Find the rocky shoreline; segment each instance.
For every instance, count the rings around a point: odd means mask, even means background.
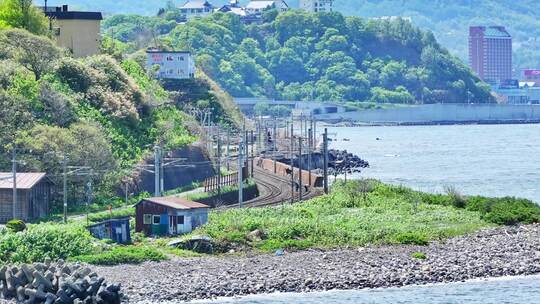
[[[120,283],[130,303],[180,302],[185,301],[278,292],[305,292],[338,289],[342,290],[387,287],[461,281],[479,278],[540,274],[540,224],[515,227],[503,227],[488,229],[469,235],[440,242],[434,242],[427,246],[388,246],[333,250],[312,250],[286,253],[282,256],[269,255],[180,258],[158,263],[145,263],[141,265],[123,265],[112,267],[99,267],[95,269],[111,282]],[[416,252],[425,253],[426,259],[411,257]]]

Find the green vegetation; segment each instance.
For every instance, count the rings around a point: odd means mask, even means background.
[[[7,222],[6,227],[7,228],[14,232],[18,232],[23,231],[26,229],[26,225],[24,221],[16,219],[14,219]]]
[[[335,101],[370,101],[378,103],[411,103],[462,102],[468,98],[478,103],[494,101],[489,92],[489,87],[479,81],[461,61],[451,55],[439,45],[432,34],[421,30],[404,20],[387,21],[367,20],[356,17],[345,17],[338,13],[326,13],[312,14],[300,11],[290,11],[279,15],[268,13],[266,22],[260,25],[244,25],[235,14],[216,13],[209,17],[193,19],[185,24],[179,24],[169,31],[162,32],[158,42],[159,46],[171,49],[195,49],[198,67],[234,96],[263,96],[271,98]],[[140,21],[138,16],[114,16],[110,26],[118,31],[129,31]],[[154,23],[166,17],[144,17]],[[116,37],[126,43],[131,43],[131,38]],[[149,41],[149,45],[155,45],[155,41]]]
[[[0,30],[0,126],[4,132],[0,137],[0,156],[0,170],[5,171],[11,167],[7,157],[15,143],[18,150],[18,156],[22,163],[19,168],[23,171],[46,171],[55,184],[61,184],[62,166],[65,160],[68,166],[87,166],[94,170],[93,182],[97,204],[90,209],[99,209],[122,200],[115,199],[113,193],[132,171],[132,166],[145,158],[155,144],[159,144],[169,151],[194,142],[196,138],[187,126],[193,120],[171,103],[168,94],[156,81],[149,78],[137,61],[125,60],[120,63],[105,54],[81,59],[73,59],[46,37],[33,35],[22,29]],[[84,196],[86,179],[69,178],[69,201],[79,200]]]
[[[36,34],[46,34],[48,30],[49,21],[43,13],[43,12],[34,6],[32,0],[0,0],[0,30],[8,28],[22,28]]]
[[[154,248],[142,246],[115,246],[103,252],[73,257],[67,260],[83,262],[90,264],[103,265],[132,264],[141,263],[145,261],[161,261],[166,259],[166,256],[160,251]]]
[[[93,244],[93,239],[86,229],[81,224],[75,224],[63,225],[51,223],[43,223],[38,225],[28,225],[27,229],[21,232],[15,232],[4,229],[0,231],[0,264],[9,263],[18,263],[42,261],[47,257],[54,259],[65,258],[92,253],[94,249]]]
[[[425,253],[419,252],[415,252],[413,253],[412,253],[411,257],[416,259],[423,260],[427,259],[427,257]]]
[[[193,201],[212,200],[213,198],[217,198],[218,196],[217,190],[209,192],[201,192],[189,194],[184,198]],[[229,193],[238,192],[238,185],[232,185],[228,186],[221,186],[221,195],[225,195]],[[249,179],[244,185],[244,191],[248,191],[252,189],[256,188],[255,180]]]
[[[426,245],[433,240],[439,240],[475,231],[481,228],[502,224],[508,224],[540,222],[540,206],[526,200],[510,198],[501,198],[467,197],[465,205],[455,202],[457,194],[447,195],[418,192],[407,188],[387,185],[370,180],[335,183],[332,194],[291,206],[219,211],[211,213],[209,224],[193,233],[198,234],[207,234],[220,243],[251,247],[266,251],[282,248],[298,249],[315,247],[320,248],[348,246],[362,246],[372,244],[399,244]],[[263,232],[264,237],[259,241],[249,241],[247,235],[257,229]]]
[[[345,184],[337,182],[330,195],[317,198],[303,203],[281,207],[233,210],[212,213],[208,225],[195,232],[195,234],[207,234],[220,242],[249,245],[266,251],[282,248],[334,247],[346,246],[361,246],[369,244],[410,244],[425,245],[429,241],[442,239],[474,231],[480,228],[492,225],[479,217],[479,213],[447,206],[433,204],[418,195],[421,194],[405,188],[391,186],[372,181],[354,181]],[[246,238],[247,234],[257,229],[264,231],[265,238],[257,242],[249,243]],[[368,193],[359,196],[361,189],[373,189]],[[371,183],[369,188],[361,183]]]

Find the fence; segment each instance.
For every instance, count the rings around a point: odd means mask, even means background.
[[[230,174],[222,176],[214,176],[207,178],[204,182],[204,191],[207,192],[212,192],[217,190],[219,186],[223,186],[236,185],[238,182],[238,172],[235,172]]]

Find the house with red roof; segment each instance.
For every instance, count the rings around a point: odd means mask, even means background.
[[[46,177],[46,173],[17,173],[15,181],[12,173],[0,172],[0,223],[6,223],[13,218],[25,221],[29,221],[47,216],[49,212],[52,184]],[[13,197],[14,183],[16,188],[17,200],[15,203]]]
[[[136,232],[142,232],[149,236],[170,235],[178,235],[192,232],[196,228],[205,224],[208,222],[208,216],[209,206],[196,202],[191,201],[175,196],[168,196],[166,197],[156,197],[143,199],[135,205],[136,211]]]

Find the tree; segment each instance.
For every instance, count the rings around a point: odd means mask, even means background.
[[[0,28],[5,27],[21,28],[38,35],[44,35],[48,33],[48,27],[49,21],[42,11],[33,5],[32,0],[0,0]]]
[[[53,43],[50,39],[38,36],[30,33],[24,30],[16,29],[11,29],[0,32],[0,58],[9,58],[16,61],[26,68],[34,73],[37,80],[39,80],[43,74],[51,70],[52,67],[55,63],[62,55],[62,51],[57,47]]]

